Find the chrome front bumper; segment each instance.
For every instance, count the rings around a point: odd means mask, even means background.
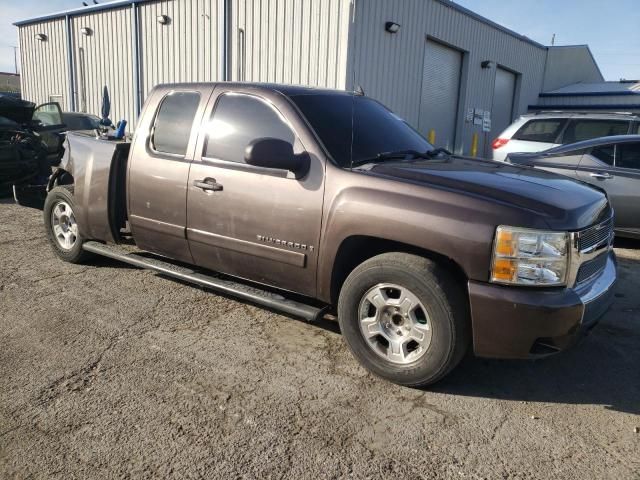
[[[617,262],[614,251],[610,250],[607,259],[604,269],[592,281],[588,281],[574,288],[584,306],[584,309],[581,323],[583,327],[587,328],[595,324],[600,317],[609,309],[614,297],[614,287],[616,280]]]

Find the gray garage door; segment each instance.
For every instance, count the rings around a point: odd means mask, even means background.
[[[461,52],[432,41],[428,40],[425,51],[421,103],[420,108],[419,131],[426,136],[431,129],[435,130],[437,146],[453,150],[454,147],[462,62],[462,56]]]
[[[497,137],[504,129],[512,123],[513,110],[516,82],[516,75],[508,71],[497,67],[496,72],[493,103],[491,117],[491,141]]]

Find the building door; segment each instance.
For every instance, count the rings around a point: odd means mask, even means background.
[[[430,130],[434,129],[436,146],[446,148],[453,151],[455,143],[456,126],[462,65],[462,52],[427,39],[424,59],[422,91],[420,108],[419,129],[422,134],[428,137]]]
[[[494,139],[512,123],[513,119],[514,101],[516,86],[516,74],[498,67],[496,71],[493,100],[491,114],[491,133],[490,142]]]

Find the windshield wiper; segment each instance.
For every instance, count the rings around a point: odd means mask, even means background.
[[[370,163],[375,163],[382,162],[386,160],[397,159],[414,159],[418,158],[427,159],[432,159],[437,157],[442,154],[451,155],[451,152],[443,148],[437,148],[433,150],[425,152],[421,152],[414,150],[405,150],[386,152],[379,153],[375,157],[362,159],[353,162],[351,166],[355,167]]]

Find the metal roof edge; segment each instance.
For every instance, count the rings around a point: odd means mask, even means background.
[[[546,50],[548,47],[512,30],[497,23],[456,3],[451,0],[435,0],[436,2],[465,14],[479,21],[499,30],[512,36],[520,40]]]
[[[616,111],[627,110],[640,110],[640,104],[604,104],[600,105],[528,105],[528,109],[536,111],[541,110],[557,110],[562,111],[573,110],[571,111],[580,110],[607,110],[612,111],[609,113],[616,113]]]
[[[14,22],[13,25],[18,27],[43,21],[51,20],[90,13],[129,6],[133,4],[142,3],[151,0],[116,0],[111,2],[80,7],[52,13],[22,20]]]
[[[623,90],[619,91],[614,91],[592,92],[543,92],[539,94],[539,97],[545,98],[552,97],[584,97],[607,96],[621,96],[636,95],[640,95],[640,91]]]

